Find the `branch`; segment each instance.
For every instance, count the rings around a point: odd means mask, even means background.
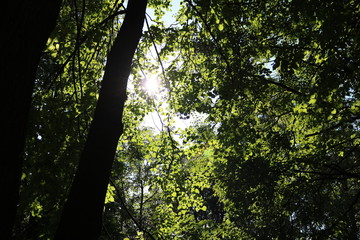
[[[85,42],[92,33],[97,28],[103,27],[108,21],[112,20],[117,16],[121,14],[125,14],[127,10],[118,10],[104,19],[93,27],[93,28],[88,31],[81,37],[77,35],[76,38],[76,42],[74,50],[71,53],[61,66],[56,72],[55,75],[51,81],[47,90],[51,90],[50,89],[53,85],[56,79],[63,73],[64,69],[71,59],[75,58],[74,57],[80,49],[81,45]]]
[[[351,123],[356,120],[359,120],[360,118],[360,117],[352,117],[351,119],[344,121],[338,123],[327,128],[317,132],[310,134],[305,135],[305,137],[310,137],[314,136],[327,132],[327,131],[335,129],[339,127],[345,123]]]
[[[154,47],[158,60],[158,61],[160,64],[162,70],[162,74],[165,81],[169,84],[167,80],[168,80],[165,73],[165,69],[163,64],[158,50],[155,42],[154,37],[151,31],[150,32],[150,27],[148,22],[147,17],[145,17],[145,21],[147,28],[149,32],[150,37]],[[170,91],[170,86],[169,89]]]
[[[232,82],[233,80],[233,73],[231,69],[230,64],[225,56],[224,52],[223,52],[221,47],[217,39],[211,30],[210,26],[209,25],[206,20],[198,10],[192,3],[190,0],[185,0],[189,5],[195,12],[204,24],[206,29],[215,43],[217,49],[220,55],[220,56],[224,61],[226,65],[226,67],[231,76]],[[241,69],[241,66],[240,67]]]
[[[136,226],[137,226],[139,230],[147,234],[151,239],[156,240],[156,238],[148,231],[141,226],[141,225],[135,218],[131,213],[127,207],[125,203],[125,199],[123,199],[121,192],[118,187],[113,181],[110,177],[110,182],[111,184],[115,189],[117,195],[123,208],[132,220]]]
[[[307,95],[294,89],[282,83],[267,79],[265,81],[266,83],[275,85],[284,89],[287,91],[291,92],[297,95],[305,97]]]

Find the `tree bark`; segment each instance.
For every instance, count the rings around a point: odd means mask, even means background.
[[[132,59],[141,36],[145,14],[147,0],[129,0],[126,16],[111,50],[108,56],[98,102],[95,111],[94,116],[85,145],[80,160],[79,165],[66,202],[62,214],[55,237],[56,240],[87,239],[96,239],[100,236],[102,224],[102,216],[104,205],[104,201],[117,146],[119,138],[123,132],[122,118],[126,95],[127,80],[131,70]]]
[[[1,84],[2,86],[0,115],[2,119],[1,130],[1,136],[4,141],[0,146],[0,187],[1,191],[0,206],[0,239],[6,239],[10,238],[15,219],[19,197],[19,191],[22,172],[23,158],[25,141],[26,127],[36,73],[40,58],[48,38],[55,26],[57,18],[59,14],[61,4],[61,0],[38,0],[34,1],[20,0],[7,1],[2,4],[1,25],[0,31],[2,34],[0,41],[0,45],[2,57],[0,64]]]

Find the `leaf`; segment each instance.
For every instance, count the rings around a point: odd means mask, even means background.
[[[223,24],[219,24],[218,27],[218,28],[221,32],[224,28],[224,25]]]
[[[313,94],[310,99],[308,103],[311,105],[314,105],[315,104],[317,100],[316,99],[316,94]]]

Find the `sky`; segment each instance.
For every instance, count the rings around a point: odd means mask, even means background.
[[[180,0],[172,0],[171,3],[171,10],[166,12],[162,19],[164,22],[166,27],[170,26],[170,25],[176,21],[174,17],[174,16],[176,13],[180,8]],[[146,12],[148,13],[153,20],[154,18],[154,10],[150,8],[148,8]]]

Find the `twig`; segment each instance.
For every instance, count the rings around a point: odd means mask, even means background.
[[[130,212],[125,203],[125,200],[124,200],[118,187],[110,177],[110,182],[111,184],[115,189],[117,195],[120,201],[120,202],[124,209],[126,213],[127,213],[134,223],[139,229],[141,231],[147,234],[151,239],[156,240],[156,239],[150,232],[143,228],[135,218]]]

